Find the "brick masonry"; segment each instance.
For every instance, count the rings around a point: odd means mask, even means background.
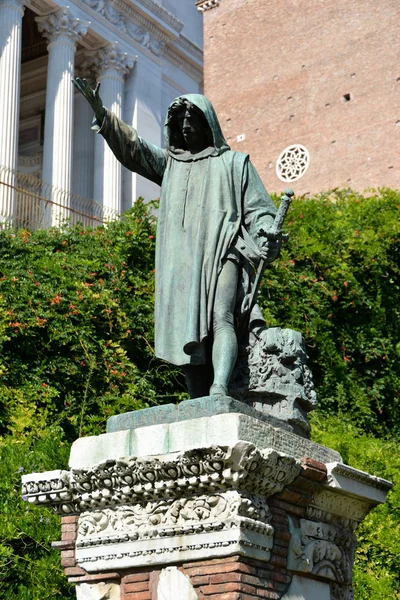
[[[205,95],[212,101],[231,149],[249,153],[267,189],[278,193],[288,185],[278,179],[275,170],[276,161],[282,150],[294,143],[304,144],[310,152],[310,166],[302,178],[291,184],[296,194],[310,194],[338,187],[351,187],[359,191],[378,186],[400,187],[398,154],[400,127],[399,101],[400,77],[398,42],[400,31],[397,0],[355,0],[351,3],[346,0],[301,0],[267,2],[263,0],[221,0],[216,7],[204,12],[204,33]],[[240,134],[247,136],[243,142],[235,141]],[[344,101],[348,93],[351,100]]]
[[[274,528],[274,543],[269,562],[265,562],[237,555],[203,561],[196,561],[176,565],[190,580],[200,600],[248,600],[256,598],[278,600],[282,597],[290,585],[293,573],[287,569],[288,546],[291,536],[288,529],[288,515],[305,516],[306,508],[317,486],[326,479],[326,465],[311,459],[303,459],[301,473],[293,483],[280,493],[268,498],[268,504],[272,517],[272,524]],[[128,571],[110,572],[92,575],[76,565],[74,554],[74,546],[77,529],[77,516],[62,517],[62,539],[52,545],[61,551],[61,563],[70,582],[77,584],[82,583],[110,582],[121,583],[121,600],[157,600],[157,584],[162,567],[137,568]]]

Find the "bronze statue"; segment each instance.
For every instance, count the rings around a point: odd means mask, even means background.
[[[248,156],[231,150],[224,138],[215,112],[210,102],[201,94],[189,94],[177,98],[170,104],[165,123],[165,149],[146,142],[136,132],[104,107],[99,94],[99,83],[93,91],[85,79],[76,78],[73,83],[89,102],[95,114],[93,129],[102,134],[116,157],[124,166],[161,186],[158,220],[156,258],[155,327],[155,350],[157,357],[184,368],[191,398],[212,395],[226,395],[238,352],[237,331],[246,332],[264,322],[255,301],[256,275],[260,262],[270,263],[278,256],[282,240],[280,227],[274,228],[276,209]]]

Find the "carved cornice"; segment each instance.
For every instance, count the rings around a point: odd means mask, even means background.
[[[185,50],[189,53],[200,63],[202,63],[203,57],[203,53],[200,47],[193,43],[193,42],[183,35],[180,35],[179,40],[179,45]]]
[[[393,487],[393,483],[381,478],[369,474],[342,463],[336,463],[334,467],[329,470],[327,481],[332,484],[336,483],[336,478],[339,476],[355,482],[363,484],[369,487],[375,488],[386,493]]]
[[[134,10],[133,5],[129,5],[120,0],[81,0],[82,4],[87,6],[94,11],[105,18],[108,22],[135,39],[131,32],[136,30],[132,28],[136,23],[136,29],[141,29],[148,33],[148,35],[156,37],[160,41],[164,43],[175,38],[179,35],[168,30],[163,30],[155,23],[141,13]]]
[[[123,0],[79,0],[85,5],[107,21],[108,26],[112,25],[129,39],[137,43],[157,57],[165,55],[200,82],[202,78],[202,50],[179,33],[184,25],[167,11],[160,6],[152,0],[143,0],[142,4],[149,5],[152,9],[152,13],[174,28],[162,28],[159,22],[154,21],[147,15],[138,11],[138,7]]]
[[[187,451],[177,455],[172,461],[146,457],[142,458],[130,457],[118,460],[111,460],[97,465],[89,470],[55,471],[42,474],[27,475],[22,478],[24,498],[33,504],[45,504],[51,506],[61,514],[79,513],[100,507],[113,507],[142,501],[146,499],[174,498],[211,491],[234,489],[239,489],[267,497],[280,491],[295,479],[301,469],[300,461],[269,449],[260,451],[251,444],[240,442],[233,447],[217,446],[200,450]]]
[[[181,560],[189,555],[193,558],[204,558],[212,552],[226,552],[226,548],[230,546],[236,550],[246,547],[261,552],[262,560],[269,560],[273,539],[274,530],[270,523],[272,518],[265,500],[258,496],[231,490],[212,494],[202,494],[186,498],[172,499],[162,499],[123,506],[116,508],[108,508],[82,513],[79,518],[76,548],[76,556],[78,563],[88,570],[99,570],[99,561],[111,561],[113,568],[122,566],[121,561],[130,560],[132,565],[143,560],[144,556],[155,555],[154,562],[169,562],[174,555],[179,555]]]
[[[80,42],[87,48],[94,49],[100,47],[98,34],[94,33],[96,20],[103,23],[111,33],[112,31],[130,43],[138,44],[143,47],[144,53],[148,52],[157,58],[164,54],[197,81],[202,82],[202,52],[200,48],[188,40],[180,33],[184,25],[176,17],[154,0],[137,0],[136,4],[125,0],[72,0],[76,7],[86,12],[93,22],[92,28],[86,34]],[[29,7],[39,15],[47,16],[54,12],[54,5],[51,0],[29,0]],[[172,44],[175,48],[168,49]]]
[[[76,45],[82,36],[86,35],[90,22],[86,22],[76,18],[72,17],[70,8],[67,6],[47,15],[42,17],[36,17],[35,19],[38,24],[39,31],[48,39],[50,44],[57,41],[66,41],[75,45]]]
[[[197,7],[200,12],[204,12],[217,7],[219,6],[221,0],[199,0],[196,4]]]
[[[327,478],[325,484],[318,488],[313,496],[310,504],[307,508],[307,516],[312,519],[340,525],[355,530],[358,525],[372,509],[386,500],[386,495],[393,486],[391,482],[355,469],[342,463],[327,463]]]
[[[306,510],[306,515],[310,520],[323,522],[347,528],[352,531],[355,531],[359,524],[361,519],[351,517],[360,517],[360,513],[354,511],[354,505],[350,504],[349,507],[349,514],[346,516],[329,512],[329,508],[323,505],[322,507],[308,506]],[[337,507],[337,497],[335,505]],[[365,514],[369,511],[366,509]]]
[[[23,498],[32,504],[53,507],[59,514],[79,514],[75,555],[77,563],[90,573],[138,567],[145,565],[166,564],[237,554],[242,554],[268,562],[273,544],[273,520],[267,503],[269,497],[285,490],[304,491],[305,481],[301,461],[271,449],[260,449],[250,443],[240,441],[231,446],[219,445],[164,455],[110,459],[86,468],[30,474],[22,476]],[[352,600],[351,573],[355,542],[354,529],[372,508],[384,500],[390,483],[336,463],[328,463],[327,469],[331,476],[329,481],[314,474],[307,482],[312,481],[313,485],[304,507],[306,518],[299,518],[289,506],[291,540],[289,558],[291,570],[330,582],[333,600]]]
[[[142,46],[147,49],[151,52],[156,56],[160,56],[164,47],[165,42],[158,39],[153,36],[146,30],[130,22],[126,22],[126,30],[129,36],[132,38]]]
[[[202,67],[189,60],[180,53],[175,50],[176,49],[170,46],[171,45],[166,45],[163,50],[163,56],[175,63],[179,67],[183,69],[191,75],[198,81],[201,82],[203,75]]]
[[[152,14],[168,25],[179,34],[185,25],[174,15],[157,2],[153,0],[136,0],[136,6],[131,3],[124,0],[114,0],[115,4],[120,7],[122,11],[132,15],[140,15],[138,3],[149,10],[151,14]]]

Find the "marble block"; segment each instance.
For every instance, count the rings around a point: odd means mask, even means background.
[[[284,421],[275,417],[262,412],[248,405],[241,401],[228,396],[207,396],[201,398],[186,400],[178,404],[169,404],[133,411],[110,417],[107,421],[107,433],[124,430],[135,429],[142,427],[153,425],[174,423],[202,417],[211,417],[216,415],[234,413],[244,414],[276,427],[280,427],[288,431],[292,431],[292,427]]]
[[[114,427],[107,428],[110,433],[78,439],[72,446],[69,464],[70,468],[86,468],[107,459],[116,459],[123,456],[165,455],[197,448],[203,448],[215,445],[232,445],[240,441],[249,442],[260,448],[270,448],[297,458],[306,456],[325,463],[342,461],[339,453],[279,427],[274,426],[269,422],[251,414],[252,409],[233,399],[230,406],[238,411],[202,417],[202,410],[199,416],[189,418],[189,413],[185,412],[185,419],[171,422],[143,426],[144,417],[133,418],[130,413],[121,416],[121,421],[132,426],[113,432]],[[238,410],[243,406],[245,407],[245,413]],[[145,411],[136,411],[143,414]],[[235,403],[242,406],[237,407]],[[154,409],[144,409],[150,411]]]
[[[292,580],[290,587],[287,593],[283,596],[282,600],[331,600],[331,594],[329,584],[318,581],[301,577],[295,575]]]

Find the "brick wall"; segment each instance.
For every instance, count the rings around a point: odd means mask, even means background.
[[[297,194],[312,193],[335,187],[351,187],[360,191],[372,186],[400,187],[398,155],[400,124],[399,106],[400,76],[398,44],[400,29],[397,0],[334,0],[289,0],[270,2],[263,0],[221,0],[217,7],[204,12],[204,36],[205,94],[213,103],[228,141],[234,149],[249,153],[268,191],[280,191],[287,187],[275,174],[275,163],[282,150],[290,144],[299,143],[306,146],[311,156],[310,166],[302,178],[290,185]],[[237,136],[245,133],[246,139],[240,143],[236,141]],[[344,97],[348,93],[351,99],[345,103]]]
[[[287,560],[290,537],[287,515],[303,518],[306,514],[306,508],[316,488],[326,477],[326,466],[311,459],[303,459],[301,475],[283,491],[268,499],[274,530],[274,543],[269,561],[265,562],[237,555],[202,561],[195,561],[176,565],[190,580],[200,600],[250,600],[255,598],[277,600],[281,599],[289,586],[293,575],[287,568]],[[120,583],[121,600],[157,600],[157,585],[162,566],[137,568],[118,572],[108,572],[91,575],[76,565],[74,551],[77,528],[77,516],[62,517],[62,541],[52,544],[61,551],[61,562],[68,580],[76,584],[82,583],[111,582]]]

